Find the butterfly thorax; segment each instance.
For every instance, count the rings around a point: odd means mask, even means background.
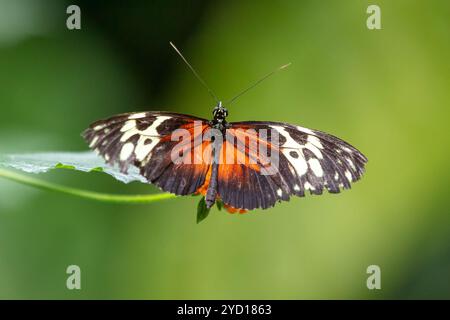
[[[226,108],[222,107],[222,103],[219,101],[217,106],[213,109],[213,120],[210,121],[210,124],[212,127],[222,131],[228,127],[228,123],[226,122],[226,118],[228,115],[228,111]]]

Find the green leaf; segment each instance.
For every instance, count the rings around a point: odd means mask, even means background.
[[[210,209],[208,209],[206,205],[205,199],[206,198],[202,197],[198,204],[197,211],[197,223],[199,223],[205,219],[209,214]]]
[[[216,204],[219,211],[221,211],[223,207],[223,202],[220,200],[216,200]]]
[[[76,170],[86,172],[103,172],[124,183],[128,183],[134,181],[146,182],[145,178],[139,174],[139,170],[133,166],[130,167],[127,174],[123,173],[117,168],[106,164],[104,160],[93,152],[56,152],[36,153],[16,154],[0,155],[0,167],[11,168],[17,169],[29,173],[40,173],[47,172],[56,168],[60,168]]]
[[[65,165],[61,163],[57,163],[55,166],[55,168],[70,169],[75,170],[75,167],[71,165]]]
[[[0,177],[45,190],[58,192],[93,200],[100,201],[118,203],[149,203],[166,199],[175,198],[175,195],[167,193],[158,194],[130,195],[110,194],[68,187],[61,185],[41,180],[27,175],[23,175],[16,172],[2,169],[2,167],[15,169],[34,174],[41,173],[60,168],[76,170],[86,172],[103,172],[112,176],[119,181],[126,183],[133,181],[139,181],[147,184],[147,180],[141,175],[136,167],[130,167],[127,174],[123,173],[117,168],[105,164],[103,159],[92,152],[50,152],[48,153],[38,153],[18,154],[0,155]]]

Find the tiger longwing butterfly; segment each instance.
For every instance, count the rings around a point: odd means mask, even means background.
[[[285,123],[252,121],[242,122],[226,122],[228,111],[219,100],[213,111],[213,120],[208,120],[188,115],[161,111],[126,113],[113,116],[107,119],[94,122],[84,131],[83,135],[90,147],[100,154],[109,165],[118,165],[122,172],[126,172],[130,164],[138,167],[141,173],[148,181],[165,191],[179,195],[201,194],[205,197],[206,207],[210,208],[219,200],[230,213],[238,212],[243,213],[249,210],[260,208],[265,209],[274,206],[277,201],[288,200],[291,195],[302,196],[308,191],[312,194],[321,195],[324,189],[331,193],[339,193],[341,189],[350,189],[351,183],[361,179],[367,158],[355,148],[343,140],[324,132]],[[178,50],[171,44],[215,99],[217,98]],[[258,83],[275,72],[273,72],[261,79]]]

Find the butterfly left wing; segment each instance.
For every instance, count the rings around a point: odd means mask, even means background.
[[[364,166],[367,161],[366,157],[355,148],[346,142],[332,135],[316,130],[309,129],[284,123],[272,122],[237,122],[231,123],[227,133],[228,138],[224,145],[223,149],[224,154],[229,153],[225,149],[233,150],[234,154],[243,154],[240,162],[226,163],[219,165],[218,184],[218,193],[225,204],[234,208],[250,210],[257,208],[267,208],[273,206],[278,200],[289,200],[290,195],[304,196],[307,189],[312,194],[321,194],[325,188],[331,193],[339,193],[341,188],[346,189],[351,187],[350,183],[359,180],[364,171]],[[260,152],[260,145],[266,147],[268,153]]]
[[[208,149],[209,143],[196,138],[209,127],[208,121],[200,118],[176,113],[162,112],[140,112],[120,114],[107,119],[94,122],[84,131],[83,136],[91,148],[101,155],[109,165],[117,164],[122,172],[126,173],[129,166],[134,165],[139,168],[141,174],[151,183],[155,184],[163,190],[180,195],[193,194],[204,185],[210,165],[203,158],[199,161],[183,161],[175,164],[171,156],[175,147],[181,148],[185,156],[196,157],[203,156],[202,150]],[[173,138],[177,129],[187,133],[188,139],[181,141]]]

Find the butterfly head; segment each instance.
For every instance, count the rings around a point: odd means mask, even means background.
[[[225,119],[228,115],[228,110],[221,105],[223,104],[219,101],[218,105],[213,109],[213,118],[214,116],[213,122],[218,123],[225,123]]]

